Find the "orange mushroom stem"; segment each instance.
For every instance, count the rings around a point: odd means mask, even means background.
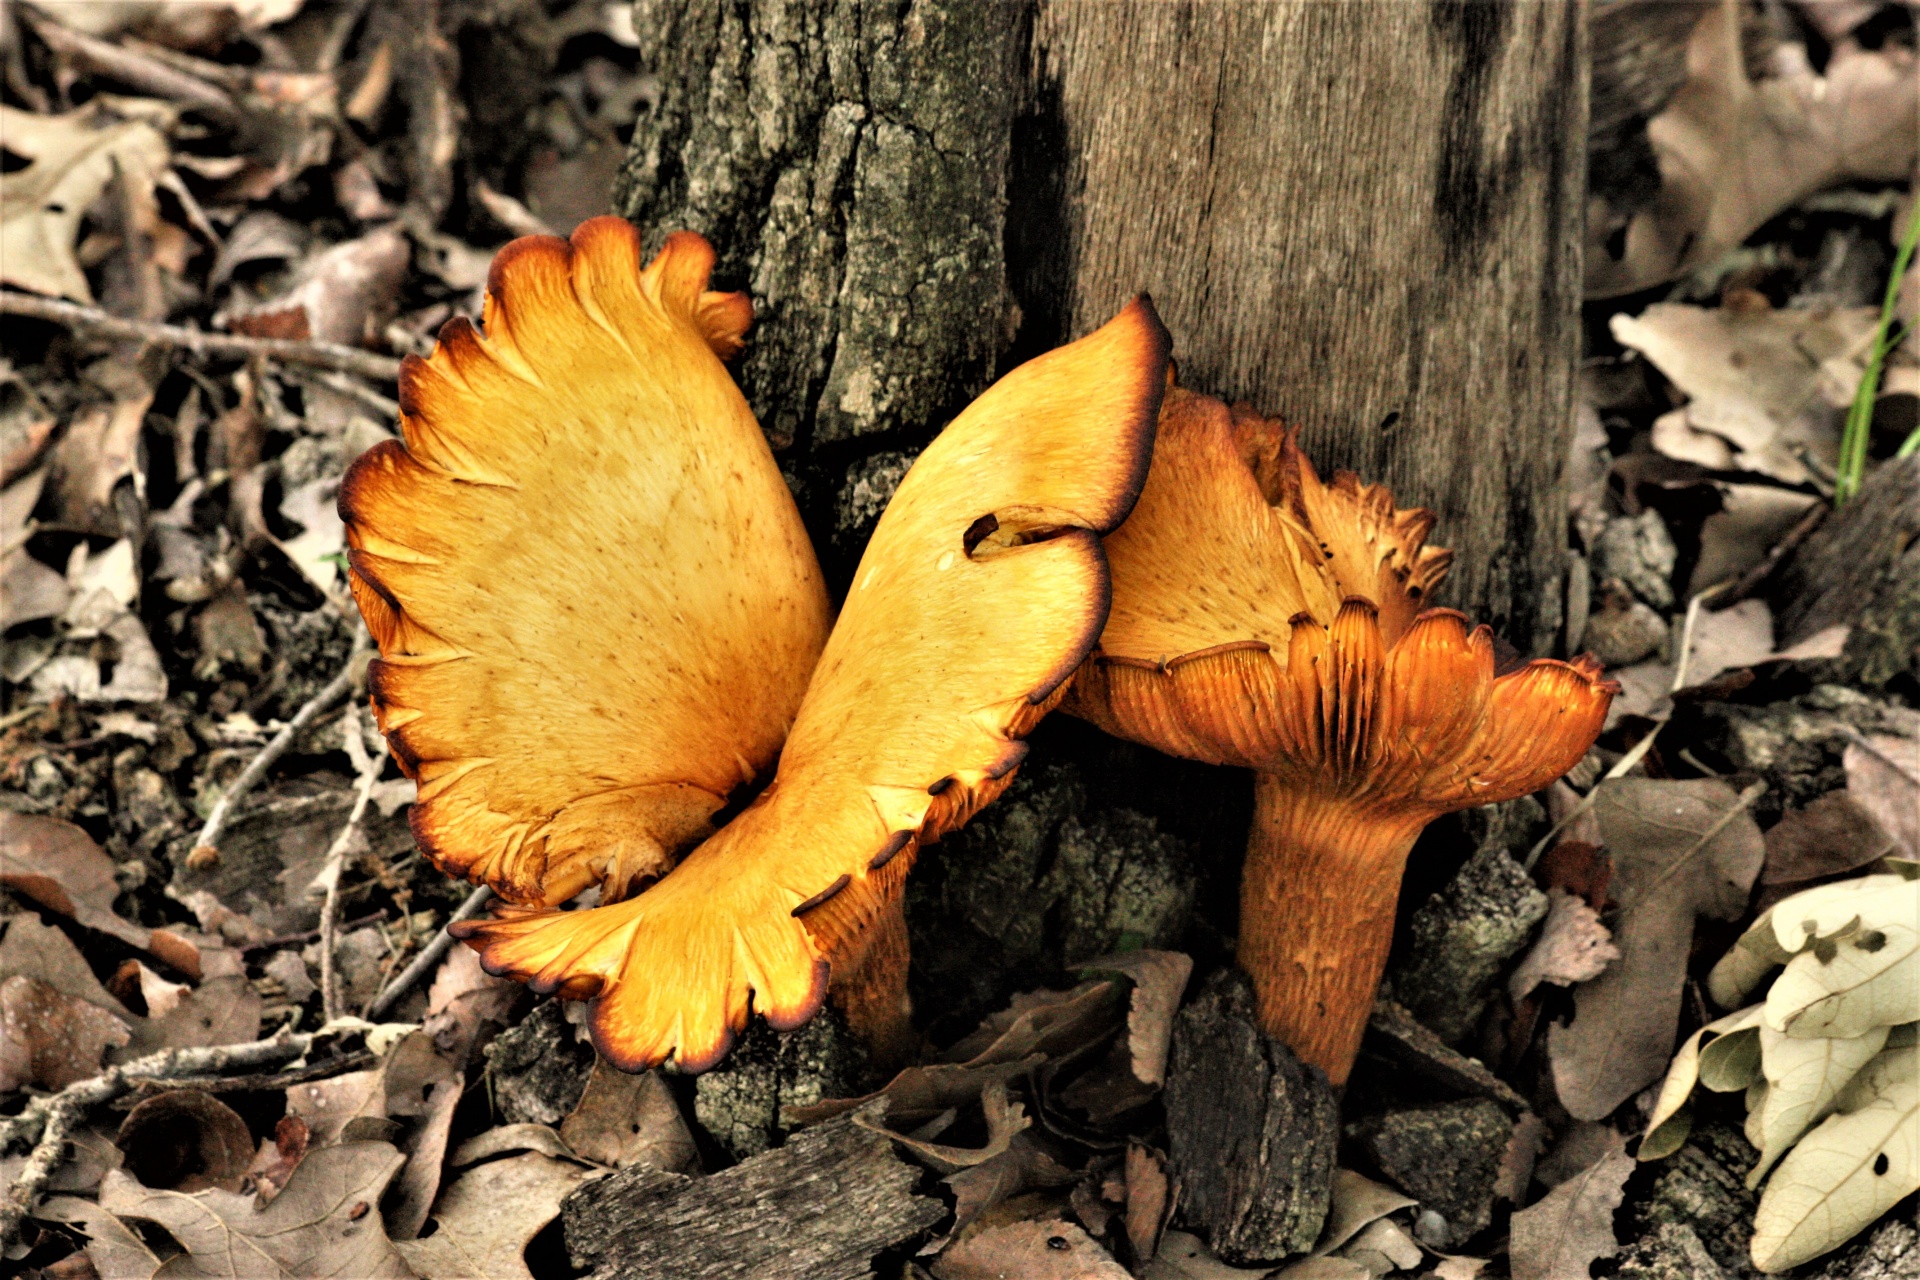
[[[1238,960],[1253,979],[1263,1026],[1341,1085],[1352,1067],[1387,956],[1405,858],[1422,829],[1439,814],[1528,794],[1572,768],[1598,734],[1614,689],[1591,660],[1537,661],[1498,675],[1490,632],[1451,610],[1423,608],[1451,556],[1423,545],[1431,514],[1394,508],[1388,492],[1342,472],[1326,486],[1281,424],[1177,388],[1165,400],[1150,476],[1131,518],[1107,540],[1114,601],[1098,650],[1077,675],[1064,707],[1110,732],[1180,757],[1255,770],[1255,809],[1243,875]]]

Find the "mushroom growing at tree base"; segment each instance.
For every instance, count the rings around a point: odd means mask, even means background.
[[[1497,674],[1491,633],[1450,610],[1422,607],[1447,567],[1447,553],[1423,546],[1431,515],[1395,509],[1387,492],[1344,473],[1325,486],[1286,429],[1243,409],[1175,388],[1167,396],[1149,480],[1130,520],[1106,541],[1114,582],[1113,607],[1098,650],[1075,678],[1065,708],[1117,735],[1181,757],[1255,770],[1255,809],[1243,877],[1238,959],[1254,981],[1263,1025],[1340,1085],[1352,1066],[1390,943],[1401,874],[1418,833],[1439,814],[1528,794],[1557,778],[1581,758],[1601,728],[1614,689],[1591,660],[1537,661]]]

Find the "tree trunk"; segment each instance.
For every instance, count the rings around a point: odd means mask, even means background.
[[[1558,480],[1568,446],[1577,344],[1587,85],[1583,5],[1489,0],[1410,2],[1067,0],[640,0],[636,24],[662,99],[639,125],[615,202],[653,241],[682,226],[706,233],[722,255],[718,283],[752,292],[757,324],[738,376],[790,473],[835,578],[844,577],[905,460],[1002,369],[1096,327],[1136,291],[1151,291],[1172,333],[1183,383],[1299,422],[1316,463],[1353,469],[1440,516],[1435,539],[1458,552],[1447,601],[1490,623],[1524,652],[1549,652],[1559,639],[1565,514]]]

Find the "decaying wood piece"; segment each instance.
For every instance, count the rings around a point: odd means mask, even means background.
[[[1913,649],[1920,640],[1920,455],[1882,463],[1871,472],[1855,497],[1832,513],[1787,562],[1775,579],[1776,637],[1781,645],[1794,645],[1832,626],[1852,625],[1845,656],[1860,667],[1862,679],[1880,683],[1920,662]]]
[[[1180,1221],[1206,1238],[1214,1252],[1233,1264],[1273,1261],[1309,1250],[1318,1236],[1330,1204],[1330,1187],[1338,1140],[1338,1105],[1322,1071],[1301,1065],[1284,1043],[1259,1031],[1251,983],[1236,970],[1218,974],[1176,1020],[1164,1099],[1172,1162],[1181,1187]]]
[[[913,1193],[919,1172],[896,1156],[888,1139],[856,1122],[861,1117],[876,1121],[885,1113],[882,1102],[793,1136],[786,1145],[701,1180],[640,1165],[579,1189],[562,1206],[563,1230],[575,1267],[593,1267],[596,1280],[857,1280],[870,1275],[872,1256],[930,1229],[948,1213],[941,1201]]]

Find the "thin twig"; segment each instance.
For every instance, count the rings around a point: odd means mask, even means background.
[[[440,932],[402,972],[382,991],[369,1008],[365,1016],[368,1021],[378,1022],[398,1001],[409,990],[421,981],[448,951],[455,941],[444,927]],[[484,885],[475,889],[449,919],[448,924],[466,920],[478,914],[493,897],[491,889]]]
[[[243,956],[259,951],[278,949],[313,942],[320,936],[318,928],[273,936],[242,944],[237,948]],[[351,932],[359,928],[381,923],[391,914],[391,908],[381,907],[375,911],[340,924],[339,929],[343,932]]]
[[[377,1063],[378,1057],[371,1050],[361,1049],[292,1069],[235,1076],[192,1076],[157,1079],[149,1077],[129,1081],[137,1087],[130,1101],[137,1102],[162,1091],[190,1089],[208,1093],[247,1092],[280,1092],[287,1088],[363,1069]],[[115,1103],[116,1109],[129,1105],[129,1100]]]
[[[88,69],[147,93],[206,113],[229,125],[238,124],[242,116],[232,96],[217,86],[139,52],[67,28],[46,14],[27,9],[23,14],[33,30],[57,55],[84,64]]]
[[[262,780],[274,763],[286,752],[301,733],[336,702],[348,694],[357,681],[360,655],[364,652],[366,633],[362,627],[357,633],[346,664],[338,675],[311,698],[247,766],[216,802],[197,838],[190,858],[217,858],[219,841],[234,805]]]
[[[331,1023],[341,1016],[335,974],[334,952],[336,948],[341,886],[346,855],[369,803],[372,787],[385,764],[386,752],[370,753],[365,748],[358,710],[350,705],[343,721],[344,744],[357,769],[355,800],[345,824],[328,850],[320,876],[325,885],[325,899],[319,923],[320,982],[325,1022]]]
[[[8,290],[0,292],[0,314],[21,315],[62,324],[79,331],[110,338],[138,340],[184,349],[200,355],[252,357],[264,356],[290,363],[338,370],[388,382],[398,379],[399,360],[335,343],[213,333],[183,326],[117,317],[92,307]]]
[[[1752,596],[1767,583],[1785,560],[1820,527],[1833,508],[1825,502],[1815,502],[1787,533],[1775,543],[1764,558],[1745,572],[1730,590],[1715,599],[1709,607],[1717,613]]]
[[[9,1143],[22,1140],[34,1145],[25,1167],[8,1188],[4,1205],[0,1205],[0,1247],[12,1243],[63,1157],[67,1138],[93,1108],[109,1102],[134,1087],[139,1080],[221,1072],[232,1068],[278,1064],[305,1054],[314,1036],[282,1034],[269,1039],[236,1045],[171,1049],[118,1065],[97,1076],[69,1085],[59,1093],[30,1102],[25,1112],[0,1126],[0,1151]]]

